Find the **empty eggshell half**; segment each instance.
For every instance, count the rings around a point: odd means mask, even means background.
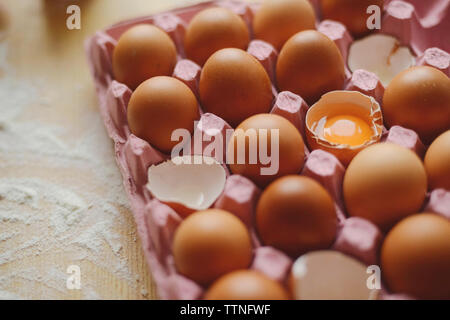
[[[313,251],[303,255],[297,259],[292,268],[291,281],[291,288],[294,299],[301,300],[374,300],[378,298],[379,289],[369,289],[367,283],[370,275],[365,265],[357,260],[339,252],[330,250],[323,250],[319,251]]]
[[[395,76],[402,71],[414,65],[415,61],[414,57],[408,47],[400,45],[399,41],[395,38],[391,36],[382,34],[374,34],[353,42],[349,49],[348,64],[349,69],[353,72],[359,69],[363,69],[371,72],[377,75],[383,85],[386,87]]]
[[[321,149],[331,153],[337,157],[343,165],[347,166],[353,157],[360,151],[370,145],[380,141],[383,127],[383,119],[380,106],[374,98],[355,91],[332,91],[322,96],[320,100],[309,108],[306,115],[306,134],[308,144],[311,150]],[[360,144],[352,145],[334,142],[327,140],[324,135],[327,120],[333,117],[345,116],[349,115],[359,119],[368,125],[371,131],[370,135]]]
[[[222,165],[213,158],[199,155],[188,155],[175,157],[158,165],[151,166],[148,170],[148,182],[146,186],[152,195],[159,200],[167,204],[177,211],[181,216],[186,216],[195,211],[204,210],[210,207],[219,196],[224,189],[226,178],[226,172]]]

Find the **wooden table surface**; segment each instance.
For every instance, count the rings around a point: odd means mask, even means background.
[[[115,165],[113,149],[99,116],[97,99],[87,65],[83,45],[85,38],[101,28],[127,18],[145,15],[195,3],[200,1],[174,0],[0,0],[9,18],[0,42],[6,61],[0,67],[0,84],[5,102],[0,100],[0,298],[48,299],[157,299],[154,283],[142,254],[134,222],[121,185],[121,178]],[[81,8],[81,30],[69,31],[66,27],[66,6],[77,3]],[[69,290],[66,285],[68,275],[66,268],[71,265],[80,266],[82,287],[78,290]],[[66,161],[61,160],[67,154],[51,153],[45,144],[49,139],[48,131],[52,130],[52,150],[57,147],[71,155]],[[8,118],[1,118],[22,104],[22,112]],[[84,147],[92,154],[88,157],[77,152]],[[15,131],[21,124],[26,132]],[[28,82],[33,83],[33,91],[28,86]],[[108,199],[108,203],[102,203],[102,199]]]

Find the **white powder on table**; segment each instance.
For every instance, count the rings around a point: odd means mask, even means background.
[[[69,264],[80,265],[82,276],[82,297],[89,299],[104,298],[96,290],[96,284],[89,282],[87,276],[83,277],[83,267],[92,264],[109,273],[132,288],[138,287],[136,276],[130,269],[122,244],[133,239],[128,235],[121,236],[120,231],[131,229],[126,220],[128,204],[122,185],[121,177],[115,163],[113,149],[96,108],[87,108],[82,117],[85,132],[79,137],[66,138],[68,128],[55,124],[42,123],[30,117],[30,108],[49,107],[45,97],[41,96],[43,84],[16,77],[13,69],[7,62],[7,42],[0,44],[0,201],[0,271],[0,298],[32,298],[35,289],[42,293],[41,298],[60,296],[66,294],[67,264],[57,261],[65,261]],[[39,264],[42,259],[56,257],[61,257],[48,269],[33,267],[33,263]]]

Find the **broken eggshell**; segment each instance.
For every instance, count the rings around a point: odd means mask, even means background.
[[[349,256],[333,250],[321,250],[319,251],[312,251],[301,256],[293,263],[291,278],[291,288],[294,299],[299,300],[372,300],[377,299],[379,292],[377,289],[369,289],[367,283],[368,278],[367,267],[359,261]]]
[[[348,62],[348,66],[352,72],[362,69],[372,72],[377,75],[384,86],[387,86],[394,77],[400,72],[407,69],[415,64],[415,58],[407,46],[400,46],[400,42],[392,36],[381,34],[374,34],[353,42],[349,49]]]
[[[158,165],[151,166],[148,170],[148,179],[147,188],[154,197],[170,206],[183,217],[187,216],[195,211],[204,210],[210,207],[224,190],[226,178],[226,174],[225,170],[221,164],[211,157],[196,155],[188,155],[175,157]]]
[[[310,150],[321,149],[331,153],[338,158],[344,166],[347,166],[353,157],[360,151],[366,147],[379,141],[381,137],[383,126],[383,119],[380,106],[374,98],[355,91],[333,91],[326,94],[316,103],[310,107],[306,115],[306,132],[307,140]],[[340,115],[342,114],[350,114],[358,117],[366,121],[370,126],[373,131],[372,137],[363,144],[354,146],[343,144],[334,143],[326,140],[321,132],[325,123],[324,118]]]

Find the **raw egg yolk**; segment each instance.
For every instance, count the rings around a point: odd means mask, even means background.
[[[338,115],[330,118],[326,120],[324,127],[324,138],[330,142],[339,144],[343,144],[352,146],[356,146],[361,145],[370,140],[373,134],[373,130],[371,129],[367,122],[357,117],[350,115]]]

